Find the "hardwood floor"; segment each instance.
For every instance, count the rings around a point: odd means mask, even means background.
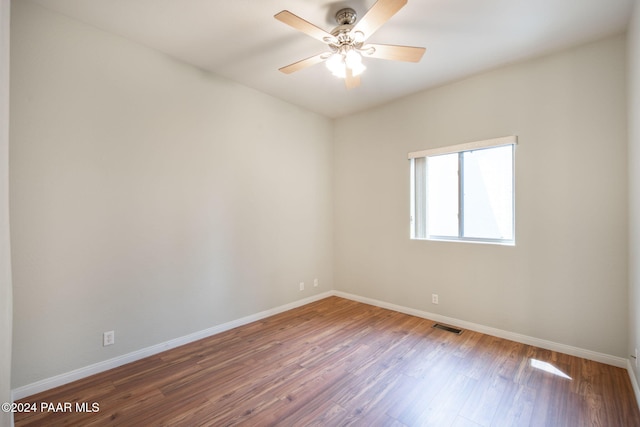
[[[223,426],[236,425],[259,426],[341,426],[345,425],[469,427],[486,426],[640,426],[640,414],[627,373],[622,369],[470,331],[457,335],[433,328],[431,321],[331,296],[320,301],[256,322],[24,399],[20,403],[36,404],[37,413],[16,413],[15,426],[88,426],[111,425]],[[41,401],[63,410],[65,402],[73,406],[69,412],[41,412]],[[88,405],[78,409],[91,409],[94,402],[99,405],[98,412],[76,412],[76,403]]]

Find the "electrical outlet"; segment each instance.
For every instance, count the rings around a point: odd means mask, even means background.
[[[313,284],[314,287],[318,287],[319,283],[318,279],[316,278],[315,277]]]
[[[438,294],[432,294],[432,303],[435,304],[439,304],[439,298]]]
[[[115,332],[113,331],[108,331],[103,333],[103,346],[109,346],[114,344],[115,342]]]
[[[304,282],[300,282],[299,286],[299,290],[302,291],[305,289],[305,285]]]

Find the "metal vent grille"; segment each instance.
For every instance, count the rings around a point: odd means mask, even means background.
[[[437,323],[433,325],[433,329],[434,328],[446,331],[460,335],[463,331],[460,329],[449,326]]]

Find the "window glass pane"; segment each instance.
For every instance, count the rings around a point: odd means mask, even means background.
[[[513,169],[512,165],[513,153],[513,145],[463,152],[463,233],[463,237],[513,240]]]
[[[427,222],[428,234],[434,236],[458,236],[458,153],[442,155],[427,158],[427,193],[428,197],[427,206]]]

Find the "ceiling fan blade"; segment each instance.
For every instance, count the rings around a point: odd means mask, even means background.
[[[298,61],[286,66],[278,70],[286,74],[290,74],[294,72],[298,71],[304,68],[323,62],[327,59],[327,53],[321,53],[311,57]]]
[[[327,40],[335,41],[335,37],[329,33],[303,19],[292,13],[286,10],[284,10],[274,15],[276,19],[290,26],[295,29],[323,42],[327,43]]]
[[[401,46],[393,45],[372,44],[368,44],[363,47],[363,56],[373,58],[391,60],[411,62],[419,62],[423,55],[426,49],[422,47]],[[365,49],[372,48],[376,49],[372,53],[368,53]]]
[[[353,32],[362,32],[365,40],[369,37],[403,7],[407,4],[407,0],[378,0],[356,24],[352,31]]]
[[[345,85],[347,89],[352,89],[356,87],[360,86],[360,76],[354,76],[352,70],[349,68],[347,68],[346,71],[345,81]]]

